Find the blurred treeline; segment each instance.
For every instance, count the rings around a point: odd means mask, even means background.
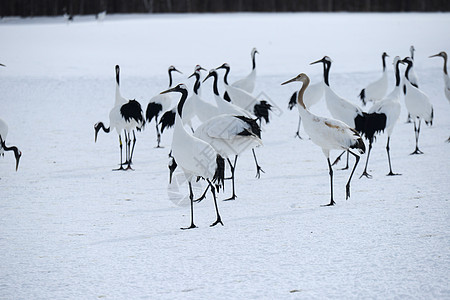
[[[0,0],[0,16],[20,16],[24,17],[46,15],[51,16],[65,14],[72,15],[95,14],[104,11],[108,13],[162,13],[209,12],[295,12],[299,11],[320,12],[346,11],[353,12],[405,12],[450,11],[450,0]]]

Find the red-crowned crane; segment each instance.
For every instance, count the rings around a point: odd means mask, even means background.
[[[360,178],[364,176],[371,179],[371,175],[367,171],[368,163],[373,142],[376,134],[382,131],[386,131],[387,135],[387,143],[386,148],[390,172],[386,175],[390,176],[399,175],[401,174],[393,173],[390,158],[390,138],[396,123],[400,115],[401,107],[400,103],[401,89],[400,84],[401,80],[400,76],[399,65],[401,62],[400,57],[396,56],[394,59],[394,64],[396,83],[392,92],[382,100],[375,103],[368,112],[369,117],[366,118],[363,128],[365,138],[369,140],[369,148],[364,171]]]
[[[385,59],[390,56],[385,52],[383,52],[382,57],[382,62],[383,70],[381,78],[380,78],[375,81],[371,83],[365,88],[360,91],[359,97],[365,106],[369,101],[376,102],[382,99],[386,94],[388,86],[388,79],[386,69],[386,64]]]
[[[350,149],[357,149],[362,155],[365,151],[365,145],[358,133],[346,124],[338,120],[331,119],[317,116],[308,111],[303,100],[303,95],[309,84],[310,80],[306,74],[302,73],[294,78],[281,84],[283,85],[292,82],[299,81],[303,83],[298,95],[298,100],[299,113],[302,115],[303,125],[306,132],[315,144],[322,148],[322,151],[327,159],[329,169],[331,193],[331,198],[330,203],[324,206],[331,206],[335,204],[333,197],[333,171],[329,156],[331,150],[336,149],[345,150],[355,156],[356,160],[346,186],[346,199],[350,198],[350,185],[351,179],[359,161],[360,156],[352,152]]]
[[[181,97],[178,103],[171,149],[173,158],[178,166],[182,168],[189,186],[191,215],[191,222],[190,226],[182,229],[191,229],[197,227],[194,222],[193,210],[194,198],[192,187],[192,182],[197,180],[197,178],[202,178],[206,180],[211,189],[213,196],[216,214],[216,220],[210,225],[211,227],[219,224],[223,225],[217,204],[216,194],[216,190],[223,186],[225,167],[224,158],[222,158],[210,144],[194,136],[186,130],[182,122],[183,107],[188,96],[188,92],[187,88],[184,84],[180,84],[161,93],[164,94],[171,92],[177,92],[181,93]]]
[[[433,119],[433,108],[430,102],[429,98],[424,92],[419,89],[415,87],[408,81],[409,73],[413,65],[413,60],[409,57],[407,57],[402,60],[402,62],[407,64],[407,67],[405,71],[405,85],[406,89],[405,98],[405,104],[409,114],[412,119],[414,124],[415,138],[416,143],[415,150],[410,154],[424,154],[418,147],[418,143],[420,132],[421,120],[423,119],[427,125],[432,125]],[[418,121],[418,126],[416,126],[416,118]]]
[[[161,139],[161,135],[158,127],[159,123],[158,119],[159,115],[169,110],[172,106],[172,99],[170,95],[164,94],[157,94],[149,100],[146,111],[146,119],[149,124],[154,117],[155,121],[155,125],[157,136],[157,144],[156,148],[161,148],[160,143]],[[173,80],[172,77],[172,72],[177,72],[182,74],[183,73],[171,65],[168,69],[169,81],[169,88],[171,88]]]
[[[253,48],[251,52],[252,66],[252,71],[245,77],[231,84],[233,87],[241,89],[249,93],[251,93],[254,91],[256,79],[256,61],[255,57],[257,53],[259,53],[256,48]]]
[[[141,106],[137,100],[127,100],[121,96],[120,89],[120,68],[117,64],[115,68],[116,72],[116,82],[115,105],[110,112],[109,117],[110,122],[109,127],[105,127],[104,122],[99,122],[94,125],[95,133],[95,142],[96,142],[98,133],[101,129],[108,134],[111,130],[116,129],[116,131],[119,136],[120,158],[120,166],[117,170],[131,170],[132,158],[136,141],[134,129],[141,130],[145,123]],[[121,134],[122,130],[124,132],[126,148],[126,161],[123,163],[122,150],[123,148]],[[131,137],[130,136],[131,130],[133,133],[133,145],[131,151],[130,150]],[[122,168],[124,163],[128,165],[126,169]]]

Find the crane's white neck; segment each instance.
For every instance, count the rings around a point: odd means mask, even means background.
[[[121,94],[120,89],[119,83],[118,79],[116,83],[115,100],[115,106],[122,104],[125,102],[124,99]]]

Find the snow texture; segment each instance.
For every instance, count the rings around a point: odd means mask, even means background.
[[[7,66],[0,68],[0,115],[9,125],[8,145],[17,145],[23,153],[18,172],[11,151],[0,158],[0,299],[420,299],[450,299],[449,168],[450,107],[443,94],[442,59],[427,57],[442,51],[450,52],[450,17],[449,13],[373,14],[330,14],[277,14],[108,15],[103,22],[96,22],[93,16],[76,17],[69,25],[62,17],[25,19],[5,18],[0,21],[0,62]],[[133,160],[135,171],[113,172],[120,158],[117,133],[100,133],[95,144],[93,125],[99,121],[108,122],[108,114],[114,103],[115,79],[114,65],[121,66],[121,92],[124,97],[137,100],[145,107],[151,97],[167,88],[167,68],[173,64],[185,74],[173,78],[191,86],[195,80],[186,78],[198,63],[209,70],[226,62],[231,65],[230,82],[246,76],[251,70],[250,50],[258,48],[256,96],[260,93],[273,105],[275,114],[261,134],[265,146],[255,149],[264,172],[258,181],[251,152],[243,154],[238,160],[236,172],[237,201],[222,202],[232,191],[227,181],[225,193],[219,193],[219,208],[225,226],[208,227],[216,219],[211,195],[194,207],[197,229],[186,231],[178,229],[189,225],[190,216],[185,197],[188,191],[178,172],[175,178],[179,186],[168,186],[168,163],[172,129],[162,136],[163,149],[156,149],[155,125],[149,124],[138,136]],[[279,85],[304,71],[314,83],[321,79],[322,66],[308,64],[328,54],[334,61],[329,82],[338,95],[360,105],[357,96],[360,90],[381,75],[381,52],[388,52],[389,93],[394,85],[392,62],[394,56],[408,56],[410,44],[416,47],[415,68],[423,91],[429,95],[435,114],[432,128],[422,125],[419,143],[424,155],[411,156],[414,146],[413,124],[404,124],[407,114],[402,98],[402,112],[391,139],[391,157],[394,171],[403,176],[387,177],[386,135],[379,135],[372,151],[369,169],[374,179],[359,178],[366,160],[363,156],[353,179],[351,199],[345,201],[345,184],[350,171],[340,171],[344,161],[334,168],[335,207],[319,207],[329,202],[329,179],[327,162],[320,149],[309,140],[302,128],[303,140],[294,138],[298,116],[296,110],[287,111],[288,99],[301,84]],[[330,117],[322,100],[311,109],[315,114]],[[202,97],[213,103],[210,80],[202,88]],[[193,190],[198,196],[202,189],[198,183]]]

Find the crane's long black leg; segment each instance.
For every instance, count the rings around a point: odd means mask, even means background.
[[[117,169],[113,169],[113,171],[124,170],[122,162],[123,161],[122,154],[123,147],[120,133],[119,135],[119,139],[120,155],[120,167]]]
[[[158,120],[158,116],[155,116],[155,124],[157,136],[157,144],[156,148],[164,148],[160,146],[161,136],[158,125],[159,124]]]
[[[257,170],[256,177],[257,178],[259,179],[261,175],[260,172],[265,173],[265,172],[258,164],[258,163],[255,152],[254,148],[252,148],[252,150],[256,166]]]
[[[356,168],[358,163],[360,159],[360,156],[354,153],[349,150],[347,151],[352,154],[356,159],[356,161],[353,168],[347,183],[346,186],[346,201],[350,196],[350,184],[351,180]]]
[[[298,137],[299,139],[303,139],[300,135],[299,130],[300,132],[301,121],[301,117],[299,114],[299,119],[297,131],[295,137]]]
[[[391,176],[402,175],[398,173],[393,173],[391,165],[390,154],[389,150],[390,150],[389,144],[390,142],[390,137],[388,137],[387,142],[386,148],[387,152],[389,165],[390,171],[387,175],[387,176]]]
[[[213,195],[214,202],[216,213],[216,221],[209,226],[211,227],[215,226],[220,223],[223,227],[223,221],[222,223],[221,217],[219,213],[217,201],[216,196],[215,189],[211,182],[208,180],[207,180],[209,184],[211,187],[211,191]]]
[[[125,153],[126,159],[124,163],[122,165],[128,164],[129,160],[129,143],[128,141],[129,137],[127,132],[124,128],[125,144],[126,148]]]
[[[329,168],[330,181],[331,193],[331,198],[330,203],[326,205],[321,205],[324,206],[333,206],[335,203],[333,199],[333,172],[332,165],[330,161],[329,157],[327,157],[327,160]]]
[[[224,201],[235,200],[237,197],[235,193],[235,170],[237,162],[238,155],[235,156],[234,165],[231,162],[227,157],[228,164],[229,162],[231,172],[232,188],[232,195],[231,197],[224,200]]]
[[[210,185],[208,184],[205,190],[200,197],[193,201],[196,202],[200,202],[205,199],[208,189],[209,191]]]
[[[191,213],[191,224],[190,226],[185,228],[180,228],[183,230],[197,228],[197,227],[194,223],[193,210],[194,198],[193,200],[194,195],[193,194],[191,182],[189,180],[189,189],[190,195]]]
[[[131,167],[133,154],[134,152],[135,145],[136,141],[135,132],[133,129],[133,143],[130,156],[128,164],[127,170],[134,170]],[[129,142],[129,144],[131,140],[130,138]]]
[[[340,160],[342,156],[345,152],[344,150],[335,160],[332,165],[333,166],[337,164]]]
[[[414,124],[415,136],[416,144],[415,151],[411,153],[411,155],[418,154],[423,154],[423,153],[418,147],[419,134],[420,134],[421,119],[419,117],[419,121],[418,128],[416,128],[416,122],[414,119]]]
[[[345,167],[340,170],[347,170],[349,167],[349,151],[347,151],[347,154],[346,167]]]
[[[359,177],[362,178],[364,176],[370,179],[371,177],[372,179],[372,175],[370,175],[367,171],[368,163],[372,147],[373,140],[369,140],[369,148],[366,160],[365,167],[365,168],[361,176]]]

